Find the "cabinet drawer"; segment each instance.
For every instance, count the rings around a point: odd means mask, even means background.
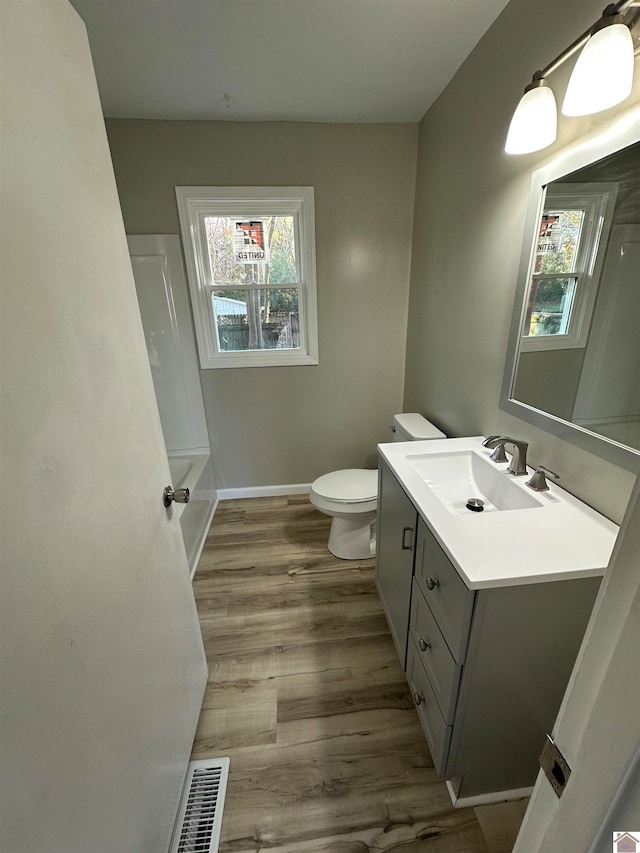
[[[420,662],[418,649],[410,636],[408,644],[407,667],[407,677],[411,691],[417,706],[418,715],[427,740],[437,774],[442,777],[445,771],[451,736],[451,726],[446,725],[441,714],[424,668]]]
[[[454,715],[462,665],[456,663],[443,637],[418,585],[414,579],[411,610],[410,629],[420,659],[425,669],[445,723],[452,724]]]
[[[448,558],[423,521],[419,519],[418,528],[415,576],[421,591],[455,660],[459,663],[463,663],[466,652],[475,593],[467,588]]]

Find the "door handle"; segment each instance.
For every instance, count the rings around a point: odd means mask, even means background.
[[[190,490],[187,488],[174,490],[172,486],[169,485],[165,487],[163,494],[163,503],[165,508],[169,508],[174,501],[180,503],[188,503],[190,499]]]
[[[407,550],[411,551],[413,548],[413,542],[407,545],[406,540],[407,533],[413,534],[414,530],[413,527],[404,527],[402,533],[402,543],[401,550]]]

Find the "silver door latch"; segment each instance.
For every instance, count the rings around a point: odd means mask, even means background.
[[[190,499],[190,490],[187,488],[174,490],[172,486],[169,485],[164,488],[163,495],[163,503],[165,508],[169,508],[174,501],[180,503],[188,503]]]

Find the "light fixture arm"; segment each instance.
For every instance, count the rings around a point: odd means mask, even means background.
[[[630,8],[640,5],[640,0],[618,0],[618,2],[608,5],[604,10],[601,17],[547,65],[542,69],[535,72],[532,79],[533,83],[548,76],[560,67],[575,53],[584,47],[591,36],[605,25],[611,22],[611,18],[618,16],[622,17]]]

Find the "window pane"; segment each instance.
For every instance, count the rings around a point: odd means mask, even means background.
[[[229,217],[205,217],[205,223],[211,272],[214,285],[240,287],[245,284],[272,284],[298,282],[300,278],[297,271],[294,215],[284,216]]]
[[[545,210],[541,218],[534,273],[566,273],[575,271],[578,248],[585,215],[584,210],[578,209],[569,210]]]
[[[567,334],[573,304],[577,281],[574,276],[564,278],[546,278],[532,281],[525,324],[525,336],[543,336],[563,334]]]
[[[219,351],[234,351],[284,349],[300,349],[298,294],[298,288],[270,288],[256,290],[240,289],[215,291],[212,295],[212,299],[219,347]]]

